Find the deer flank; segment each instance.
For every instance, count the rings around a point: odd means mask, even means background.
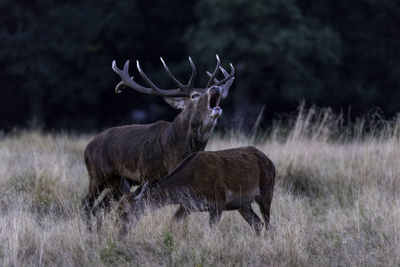
[[[168,205],[175,204],[181,205],[175,218],[179,220],[185,217],[192,211],[208,211],[210,216],[210,225],[212,226],[219,222],[223,210],[237,210],[256,232],[260,234],[263,224],[250,205],[254,201],[259,205],[266,227],[269,223],[271,203],[275,178],[275,167],[265,154],[255,148],[250,146],[210,152],[206,151],[193,153],[184,160],[168,175],[157,182],[150,185],[146,184],[138,195],[127,193],[119,204],[119,211],[126,221],[131,212],[138,218],[144,213],[146,205],[152,210]]]

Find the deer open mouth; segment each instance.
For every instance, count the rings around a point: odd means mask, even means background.
[[[218,117],[222,114],[222,110],[219,106],[220,101],[221,97],[220,89],[217,87],[213,87],[208,90],[209,107],[210,113],[212,117]]]
[[[209,103],[209,107],[212,109],[216,107],[219,107],[220,97],[221,96],[220,93],[213,93],[210,97]]]

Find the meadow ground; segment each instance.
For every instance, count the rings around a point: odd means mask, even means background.
[[[88,232],[81,215],[80,204],[87,190],[88,179],[83,160],[83,151],[91,136],[82,136],[62,134],[46,134],[35,131],[22,131],[0,136],[0,266],[56,265],[75,266],[134,265],[221,266],[241,265],[260,266],[271,265],[310,266],[381,266],[400,265],[400,121],[383,122],[371,119],[360,120],[353,125],[343,126],[340,116],[333,116],[328,110],[316,111],[312,109],[306,112],[302,110],[293,121],[275,125],[271,131],[254,137],[246,137],[234,132],[223,135],[214,134],[206,150],[213,150],[253,144],[266,153],[276,165],[277,177],[271,215],[271,229],[258,237],[236,211],[225,212],[216,230],[208,228],[208,213],[193,213],[187,221],[176,225],[170,222],[176,207],[167,207],[145,216],[139,223],[131,228],[127,236],[120,241],[114,222],[114,214],[105,215],[101,231]]]

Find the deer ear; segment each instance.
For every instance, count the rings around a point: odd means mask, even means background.
[[[221,92],[222,97],[223,99],[227,97],[229,90],[235,78],[233,77],[230,79],[225,83],[220,86]]]
[[[187,104],[187,98],[183,97],[163,97],[166,102],[171,106],[176,109],[180,109],[182,110],[186,108]]]
[[[125,179],[127,178],[121,177],[120,184],[120,190],[123,194],[127,194],[129,193],[131,188],[127,180]]]

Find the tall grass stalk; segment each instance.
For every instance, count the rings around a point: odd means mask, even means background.
[[[114,212],[103,214],[103,226],[100,231],[88,232],[81,215],[80,202],[86,193],[88,182],[87,174],[83,161],[83,149],[92,136],[72,136],[65,134],[46,134],[36,131],[24,131],[0,137],[0,266],[58,265],[83,266],[134,265],[179,265],[196,266],[219,265],[340,265],[355,266],[400,265],[400,119],[385,122],[375,115],[363,118],[354,123],[344,123],[343,116],[335,115],[328,109],[305,109],[301,105],[298,115],[288,120],[277,122],[266,133],[258,133],[255,138],[232,132],[223,135],[215,134],[206,149],[214,150],[252,144],[264,151],[277,166],[277,180],[271,215],[271,229],[262,233],[261,237],[256,236],[236,211],[225,212],[221,222],[215,230],[208,228],[208,213],[193,213],[186,222],[175,224],[170,221],[177,207],[171,206],[148,214],[133,226],[123,239],[119,239]]]

